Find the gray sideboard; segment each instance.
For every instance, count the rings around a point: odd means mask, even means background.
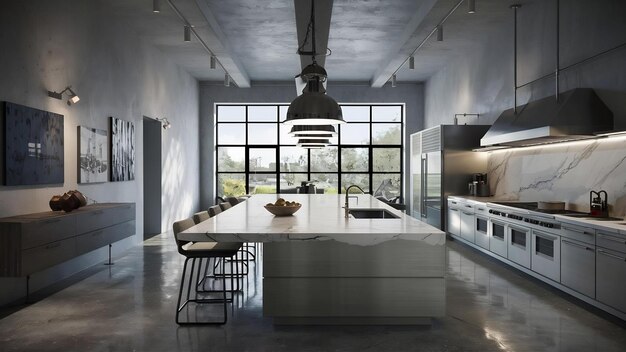
[[[86,206],[69,213],[54,211],[15,216],[0,219],[0,277],[28,277],[32,274],[120,240],[135,235],[135,203],[99,203]]]

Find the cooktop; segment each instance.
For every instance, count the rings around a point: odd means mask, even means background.
[[[504,206],[522,209],[547,214],[559,215],[563,215],[570,216],[568,215],[579,216],[585,216],[590,214],[588,213],[580,212],[572,210],[563,209],[559,210],[555,210],[539,209],[538,206],[538,202],[494,202],[492,203]]]

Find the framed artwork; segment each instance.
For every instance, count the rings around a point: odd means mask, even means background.
[[[108,179],[108,154],[109,150],[108,145],[108,136],[107,131],[82,126],[78,126],[79,144],[79,168],[78,183],[95,183],[106,182]]]
[[[125,181],[134,180],[135,176],[134,172],[135,166],[135,134],[134,123],[112,117],[110,119],[111,141],[111,181]]]
[[[8,102],[3,102],[1,116],[4,131],[1,143],[4,149],[2,156],[2,184],[9,186],[51,184],[64,184],[64,130],[63,115],[32,108]]]

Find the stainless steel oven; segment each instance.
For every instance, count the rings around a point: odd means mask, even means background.
[[[527,268],[530,268],[531,262],[531,230],[530,228],[517,225],[508,225],[508,259]]]
[[[546,277],[558,282],[560,281],[560,236],[546,232],[533,229],[531,232],[532,236],[531,269],[536,272]]]

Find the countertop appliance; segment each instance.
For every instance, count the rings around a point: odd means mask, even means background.
[[[468,185],[468,194],[472,196],[486,197],[490,196],[490,191],[489,186],[487,180],[487,174],[483,173],[477,173],[472,175],[472,181]]]
[[[487,156],[482,153],[471,152],[480,145],[480,139],[490,127],[485,125],[440,125],[412,134],[410,138],[410,167],[411,173],[409,189],[410,215],[435,227],[443,230],[447,211],[446,196],[454,194],[468,194],[468,182],[473,181],[473,175],[484,172],[487,168]]]
[[[608,217],[608,205],[607,200],[608,196],[606,191],[602,190],[598,192],[594,191],[590,191],[590,215],[594,217]]]

